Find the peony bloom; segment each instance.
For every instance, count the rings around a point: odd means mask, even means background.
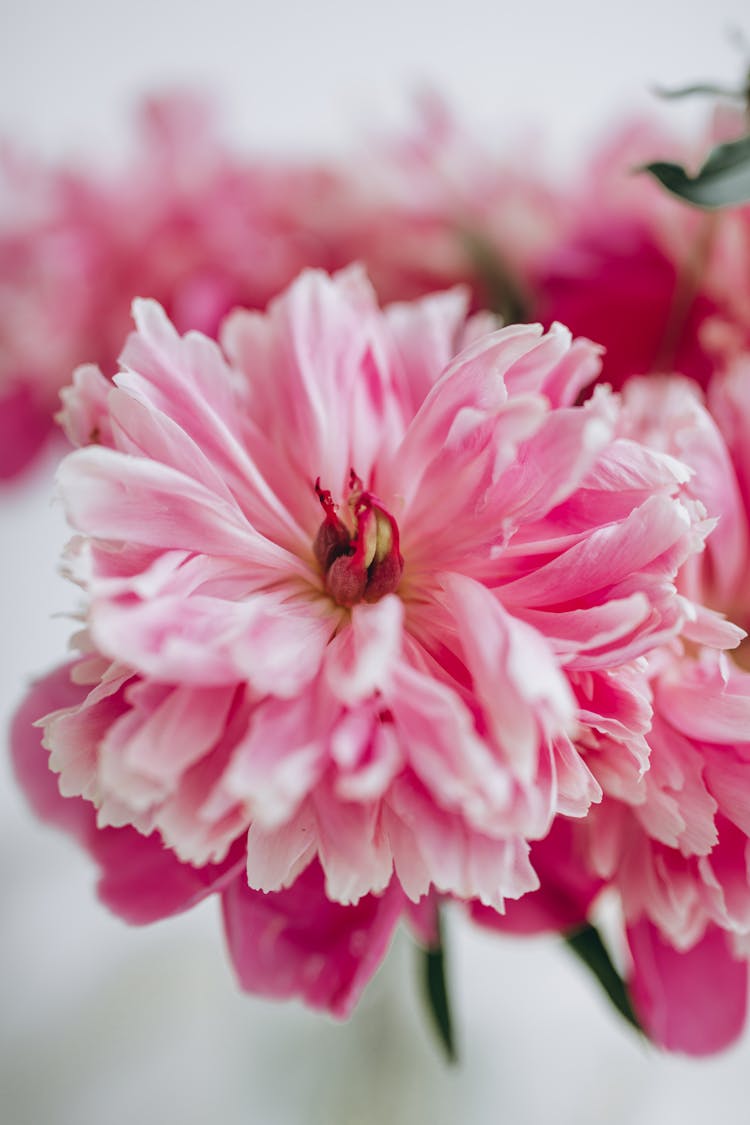
[[[224,323],[220,346],[195,332],[181,338],[157,304],[140,301],[113,388],[95,368],[81,368],[64,397],[63,425],[80,448],[64,460],[57,480],[75,533],[65,564],[88,598],[77,660],[35,688],[16,725],[15,752],[18,773],[41,814],[63,821],[89,846],[102,867],[104,900],[135,922],[186,906],[212,890],[221,894],[231,955],[243,986],[347,1011],[383,953],[396,918],[406,910],[424,931],[425,915],[412,911],[434,891],[500,910],[538,885],[527,841],[545,836],[556,814],[583,816],[603,790],[580,747],[590,744],[613,774],[626,757],[625,775],[645,768],[645,657],[669,643],[695,616],[689,599],[675,592],[674,575],[701,546],[709,525],[698,502],[683,494],[689,471],[676,459],[618,434],[619,402],[603,387],[582,407],[573,404],[599,367],[598,348],[558,327],[515,326],[491,332],[486,316],[466,319],[467,296],[457,290],[381,311],[363,272],[355,267],[336,276],[307,271],[264,313],[237,311]],[[62,800],[53,797],[27,722],[39,718]],[[264,931],[285,935],[269,948]]]
[[[695,611],[682,627],[680,640],[648,655],[641,697],[643,756],[638,771],[589,738],[580,747],[605,796],[581,824],[559,819],[548,838],[535,847],[531,857],[543,883],[541,891],[522,900],[506,918],[474,909],[479,922],[506,929],[574,929],[596,910],[597,895],[605,888],[617,896],[622,912],[630,961],[631,990],[636,1009],[650,1037],[669,1049],[704,1055],[728,1045],[743,1029],[746,1014],[750,939],[750,677],[730,657],[747,662],[742,630],[723,619],[722,610],[746,624],[750,620],[747,577],[748,515],[735,465],[695,383],[681,377],[653,376],[626,382],[619,432],[684,461],[692,470],[683,495],[700,503],[717,522],[703,553],[686,560],[677,577],[677,583]],[[733,418],[741,426],[742,413],[735,408]]]

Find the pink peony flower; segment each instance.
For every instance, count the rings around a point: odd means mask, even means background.
[[[703,554],[686,560],[676,582],[694,608],[681,630],[681,641],[649,655],[641,688],[641,757],[613,754],[614,745],[589,737],[579,746],[605,797],[580,824],[560,820],[531,854],[544,886],[518,904],[506,919],[474,909],[478,921],[498,928],[573,929],[593,913],[597,896],[605,886],[619,898],[631,961],[631,990],[636,1009],[650,1037],[668,1049],[703,1055],[723,1048],[741,1033],[746,1015],[750,926],[750,676],[721,651],[738,645],[744,632],[724,619],[722,609],[748,622],[747,574],[748,515],[734,465],[717,426],[702,404],[700,390],[686,378],[655,376],[627,381],[619,432],[686,462],[694,472],[684,486],[684,496],[699,502],[717,522]]]
[[[169,870],[166,909],[182,908],[210,889],[222,894],[230,949],[242,984],[346,1010],[383,952],[397,915],[435,891],[499,909],[538,885],[527,841],[545,836],[556,813],[583,816],[602,788],[577,746],[594,740],[641,754],[644,656],[672,640],[691,615],[690,602],[674,593],[674,574],[701,545],[707,527],[699,504],[680,496],[689,473],[679,461],[618,436],[618,401],[603,388],[584,407],[572,404],[599,367],[598,349],[559,327],[515,326],[486,334],[487,318],[466,319],[466,296],[456,291],[380,311],[363,273],[353,268],[333,278],[308,271],[264,313],[235,312],[222,331],[223,350],[198,333],[180,337],[156,303],[139,301],[114,388],[93,368],[80,369],[65,396],[64,423],[72,440],[95,439],[63,461],[58,484],[75,535],[65,564],[89,598],[77,661],[38,688],[23,714],[43,718],[44,741],[63,796],[85,812],[85,839],[104,869],[105,898],[127,916],[139,918],[153,909],[152,855]],[[323,974],[348,981],[345,1003],[334,986],[311,991],[303,957],[311,952],[297,913],[310,911],[322,920],[310,934]],[[125,898],[97,842],[101,831],[131,854]],[[269,952],[248,931],[282,916],[287,937],[276,949],[277,969],[266,972]],[[38,777],[24,718],[15,735],[19,775]],[[69,697],[43,703],[51,689]],[[140,880],[149,906],[138,905]]]
[[[536,315],[547,322],[558,319],[602,344],[606,350],[602,378],[618,389],[631,376],[656,372],[678,372],[707,387],[717,366],[750,342],[750,306],[746,281],[750,256],[750,206],[708,215],[669,196],[655,181],[635,169],[652,160],[672,159],[691,164],[691,153],[652,126],[640,123],[627,127],[596,154],[584,174],[567,231],[553,243],[535,275]],[[704,150],[716,142],[707,137]]]

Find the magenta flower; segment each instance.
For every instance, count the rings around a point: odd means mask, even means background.
[[[79,811],[69,814],[104,869],[103,897],[134,921],[184,907],[211,890],[221,892],[231,953],[244,986],[346,1011],[376,966],[399,914],[415,905],[435,890],[497,909],[538,886],[527,841],[545,836],[556,813],[583,816],[602,789],[577,747],[597,738],[640,754],[643,715],[637,704],[645,655],[674,638],[692,613],[688,600],[675,594],[673,578],[708,530],[699,504],[681,498],[688,473],[678,460],[617,435],[618,402],[603,388],[584,406],[572,405],[599,368],[598,349],[559,327],[516,326],[488,333],[486,318],[466,319],[466,299],[457,291],[380,311],[364,275],[355,267],[336,277],[306,272],[264,313],[236,312],[223,327],[222,347],[195,333],[180,338],[155,302],[139,302],[114,388],[93,368],[81,368],[66,395],[63,422],[73,440],[95,442],[67,456],[58,474],[62,499],[76,533],[65,563],[89,598],[77,661],[36,689],[16,729],[17,770],[43,815],[64,818],[42,786],[26,719],[44,715],[44,741],[62,793]],[[257,923],[287,934],[270,970]],[[121,846],[134,858],[117,870],[111,856]],[[329,985],[310,990],[313,961]],[[156,863],[165,902],[155,902]]]
[[[718,123],[692,152],[648,123],[637,122],[617,133],[592,158],[570,203],[571,217],[567,229],[551,244],[535,275],[535,314],[545,321],[560,319],[575,332],[589,335],[607,348],[602,377],[618,390],[631,376],[659,372],[678,372],[707,387],[718,365],[750,343],[750,309],[747,298],[747,278],[750,255],[750,206],[708,214],[687,206],[667,194],[650,176],[634,174],[633,169],[652,160],[674,159],[692,165],[700,162],[720,131]],[[743,131],[741,119],[734,120],[734,133]]]

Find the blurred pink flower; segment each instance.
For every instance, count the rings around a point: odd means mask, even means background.
[[[750,206],[709,214],[680,202],[637,168],[652,160],[675,159],[690,166],[695,154],[651,124],[637,122],[616,133],[584,169],[580,187],[571,197],[568,226],[540,261],[534,278],[535,314],[544,321],[561,320],[576,333],[585,334],[606,347],[602,379],[617,388],[634,375],[678,372],[706,387],[727,356],[750,344],[750,294],[746,283],[750,261]],[[698,156],[703,157],[721,126],[715,122]]]
[[[8,152],[0,166],[3,194],[0,233],[0,479],[14,477],[31,460],[51,430],[58,392],[78,364],[91,362],[113,375],[134,296],[158,299],[180,331],[196,329],[215,337],[220,321],[233,307],[262,308],[307,265],[336,270],[356,260],[365,262],[382,301],[402,300],[462,282],[472,285],[476,307],[484,303],[486,289],[470,238],[481,238],[506,265],[509,284],[518,285],[559,224],[552,195],[531,178],[484,154],[442,107],[426,102],[415,134],[403,143],[380,142],[363,153],[328,162],[240,154],[222,141],[209,105],[193,95],[147,100],[138,117],[137,150],[110,174],[42,167]]]
[[[353,189],[334,168],[300,160],[242,157],[222,141],[211,105],[201,97],[183,94],[145,100],[137,116],[137,149],[112,170],[46,167],[8,151],[0,165],[3,193],[0,238],[0,479],[20,472],[52,429],[59,391],[82,361],[99,364],[108,376],[115,372],[119,349],[130,324],[130,303],[141,294],[160,300],[180,330],[197,329],[214,336],[222,319],[235,306],[262,307],[306,265],[339,266],[348,263],[331,240],[334,214],[341,227],[353,202]]]
[[[618,402],[603,388],[584,407],[572,405],[599,368],[598,350],[559,327],[515,326],[487,334],[487,317],[466,320],[466,297],[457,291],[381,311],[360,270],[334,277],[308,271],[264,313],[236,312],[222,330],[223,350],[198,333],[180,337],[155,302],[139,302],[114,388],[93,368],[81,368],[66,395],[63,422],[73,440],[95,442],[65,458],[58,479],[69,520],[77,532],[66,563],[89,597],[80,659],[50,682],[71,679],[72,702],[44,718],[44,740],[64,798],[96,807],[96,831],[128,832],[127,842],[162,840],[178,883],[222,890],[230,945],[241,981],[252,988],[265,976],[244,920],[308,908],[309,896],[377,936],[356,941],[371,972],[382,953],[397,913],[434,890],[499,909],[538,885],[526,841],[545,836],[556,813],[583,816],[602,788],[576,746],[600,738],[603,759],[625,752],[643,766],[643,657],[676,636],[693,612],[672,581],[708,530],[700,504],[682,496],[688,472],[676,459],[617,435]],[[303,974],[289,964],[281,991],[309,995]],[[43,684],[33,698],[38,717],[45,711]],[[289,950],[305,944],[290,921]],[[237,856],[243,880],[225,882]],[[320,941],[340,931],[321,922]],[[21,724],[16,755],[28,753]],[[139,896],[134,878],[125,914]]]
[[[479,140],[436,92],[427,92],[415,100],[412,125],[400,134],[373,135],[360,158],[345,170],[352,187],[347,209],[338,208],[334,227],[329,227],[328,242],[340,245],[344,261],[362,260],[382,301],[405,300],[460,283],[471,288],[473,308],[497,308],[527,301],[531,279],[566,227],[570,205],[564,194],[552,188],[542,168],[538,140],[526,133],[504,146],[501,153]]]

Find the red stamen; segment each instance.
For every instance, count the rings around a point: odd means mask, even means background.
[[[336,514],[337,508],[330,491],[321,488],[319,477],[315,483],[315,490],[326,516],[318,531],[313,546],[316,558],[324,574],[327,591],[340,606],[351,607],[361,601],[374,602],[398,588],[404,565],[399,548],[399,534],[396,522],[371,493],[364,490],[361,480],[351,468],[349,476],[349,506],[356,525],[352,534]]]
[[[330,490],[320,488],[320,476],[315,480],[315,491],[326,515],[326,521],[339,523],[336,513],[338,507],[333,500]]]

